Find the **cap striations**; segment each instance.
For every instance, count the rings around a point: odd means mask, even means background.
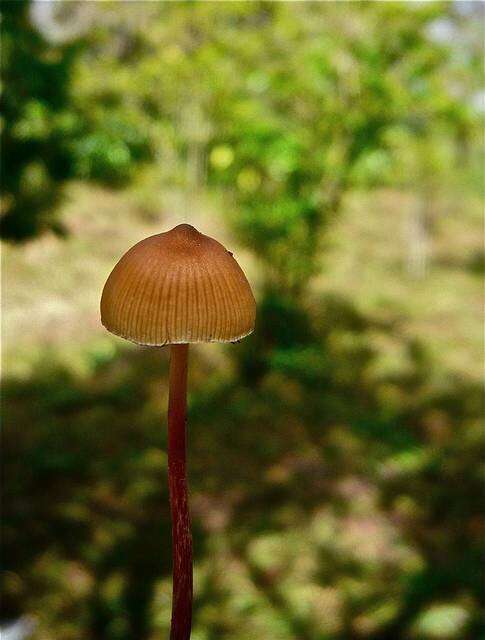
[[[101,321],[110,332],[140,344],[158,346],[177,343],[217,342],[235,341],[253,332],[256,311],[254,298],[247,279],[231,253],[215,240],[198,232],[193,226],[182,224],[169,231],[146,238],[132,247],[118,262],[109,276],[102,293],[101,306]]]

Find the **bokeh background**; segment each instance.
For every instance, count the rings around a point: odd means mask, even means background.
[[[482,393],[483,161],[483,4],[478,2],[288,2],[7,2],[2,3],[3,97],[2,101],[3,373],[3,621],[5,637],[39,640],[159,640],[167,638],[171,601],[170,523],[166,478],[167,349],[139,348],[107,333],[100,325],[98,307],[103,282],[120,255],[140,239],[186,221],[227,244],[246,271],[259,301],[256,333],[236,345],[199,345],[191,349],[188,452],[195,549],[194,640],[457,640],[485,638],[480,544],[484,538]]]

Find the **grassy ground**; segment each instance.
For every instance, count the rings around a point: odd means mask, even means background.
[[[416,336],[425,344],[439,367],[461,375],[481,376],[481,356],[483,345],[482,317],[483,307],[483,226],[482,209],[479,201],[443,202],[430,238],[428,270],[423,278],[415,278],[407,272],[407,260],[409,245],[407,224],[411,210],[417,205],[413,195],[390,191],[351,197],[341,218],[330,232],[333,243],[332,250],[326,259],[328,270],[317,284],[349,296],[362,311],[381,314],[397,314],[400,319],[400,330],[409,337]]]
[[[483,269],[482,218],[479,202],[447,202],[433,230],[428,271],[422,279],[413,278],[406,270],[408,243],[406,223],[415,201],[412,195],[390,190],[367,194],[355,194],[348,198],[341,216],[330,231],[323,259],[324,269],[314,286],[318,290],[347,296],[363,313],[398,318],[399,332],[409,337],[416,336],[425,345],[440,371],[476,377],[481,376],[482,322],[482,295],[481,276]],[[221,239],[237,251],[220,218],[206,201],[201,208],[202,213],[187,214],[188,202],[169,194],[164,197],[160,215],[144,214],[135,196],[73,184],[68,194],[64,218],[71,233],[67,240],[47,235],[25,246],[3,246],[4,305],[3,334],[4,365],[10,374],[28,376],[40,355],[48,353],[82,373],[86,354],[108,354],[119,341],[107,335],[100,325],[98,307],[101,290],[108,273],[120,255],[138,240],[187,220]],[[391,342],[381,348],[381,366],[392,367],[403,365]],[[257,272],[250,256],[239,251],[238,258],[253,280],[257,280]]]
[[[457,640],[480,637],[478,547],[483,537],[479,454],[481,311],[481,224],[478,204],[464,201],[456,211],[449,200],[433,230],[433,256],[426,276],[416,280],[406,272],[406,221],[414,200],[404,193],[385,191],[351,195],[327,239],[322,275],[315,281],[312,302],[296,310],[261,302],[257,334],[238,345],[198,345],[191,356],[189,407],[189,462],[195,557],[194,640],[269,638],[277,640],[357,639],[374,640]],[[3,470],[9,490],[5,503],[6,608],[12,618],[28,613],[36,622],[35,640],[167,638],[170,615],[170,530],[166,476],[166,454],[167,350],[140,349],[107,333],[99,323],[98,303],[103,283],[118,257],[139,239],[188,220],[233,249],[256,286],[259,278],[255,262],[234,244],[210,201],[201,201],[199,216],[187,216],[191,202],[165,193],[159,215],[140,205],[138,193],[120,194],[73,184],[65,210],[65,221],[72,234],[65,240],[46,236],[22,247],[4,246],[5,452]]]

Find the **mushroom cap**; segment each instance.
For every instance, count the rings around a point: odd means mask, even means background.
[[[199,232],[189,224],[181,224],[169,231],[149,237],[139,242],[126,252],[113,269],[104,287],[101,300],[101,322],[110,332],[139,344],[157,346],[168,344],[209,342],[231,342],[239,340],[253,331],[256,311],[255,300],[246,277],[231,253],[215,240]]]

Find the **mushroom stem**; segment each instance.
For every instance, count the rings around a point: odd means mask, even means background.
[[[168,466],[172,527],[173,591],[170,640],[189,640],[191,631],[193,578],[192,573],[192,541],[188,503],[188,495],[186,473],[186,425],[188,344],[172,344],[170,358],[168,424]]]

